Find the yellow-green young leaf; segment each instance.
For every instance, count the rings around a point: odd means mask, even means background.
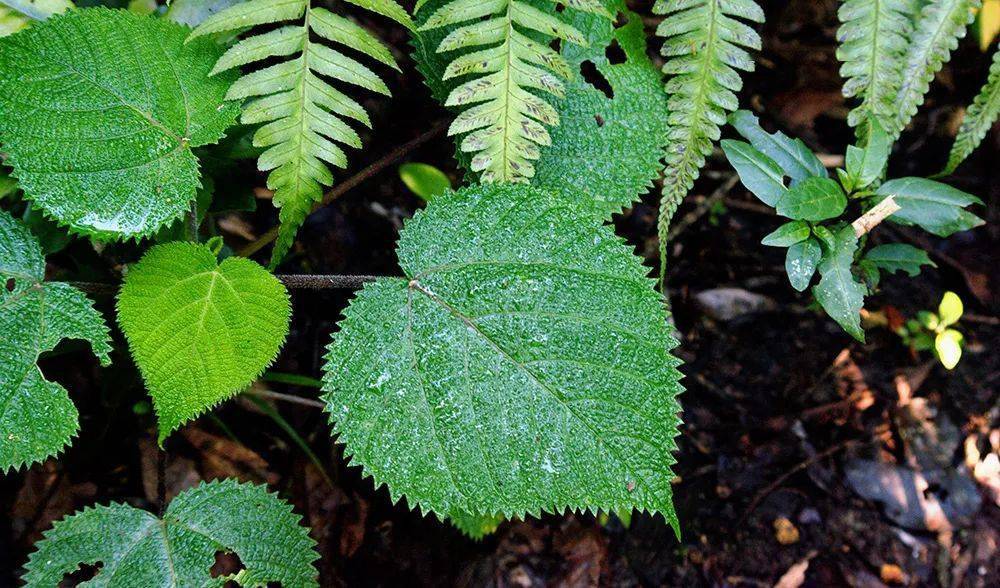
[[[446,174],[436,167],[422,163],[407,163],[400,166],[399,173],[401,179],[412,192],[425,201],[429,201],[452,188],[451,181]]]
[[[961,317],[964,312],[964,306],[960,297],[953,292],[949,291],[944,294],[938,310],[939,324],[941,328],[949,326],[957,322]]]
[[[61,451],[78,431],[78,413],[64,388],[57,383],[46,380],[36,364],[39,354],[51,350],[63,339],[81,339],[88,342],[104,366],[110,363],[110,337],[103,319],[84,294],[64,283],[44,283],[45,262],[38,242],[25,225],[4,211],[0,211],[0,473],[42,460]]]
[[[608,218],[632,203],[651,187],[660,174],[662,153],[668,141],[666,119],[649,113],[666,111],[668,98],[662,91],[661,74],[646,54],[646,40],[641,16],[629,11],[622,0],[603,0],[607,12],[620,15],[627,23],[618,27],[602,14],[573,10],[562,11],[560,18],[581,32],[587,40],[586,47],[563,42],[560,50],[549,63],[567,75],[564,97],[547,97],[559,117],[559,125],[548,129],[552,144],[542,149],[538,160],[533,163],[535,172],[532,185],[559,192],[578,201],[579,206],[592,209],[597,216]],[[435,97],[443,102],[460,81],[441,79],[451,60],[476,49],[442,53],[435,52],[452,27],[420,31],[413,37],[414,60]],[[445,4],[445,0],[432,0],[418,14],[418,22]],[[456,159],[467,170],[471,162],[470,154],[459,151]],[[608,49],[613,46],[621,49],[617,56]]]
[[[75,571],[83,564],[97,566],[96,576],[85,585],[129,587],[219,587],[234,582],[241,586],[279,585],[285,588],[308,588],[318,586],[318,574],[313,562],[318,559],[313,541],[290,506],[262,486],[226,480],[206,483],[180,493],[167,507],[162,519],[147,511],[122,503],[87,508],[55,523],[38,543],[25,566],[27,572],[23,579],[28,588],[45,588],[60,585],[65,576]],[[230,576],[212,578],[211,570],[219,551],[235,553],[244,568]]]
[[[0,37],[10,35],[28,26],[34,21],[42,21],[53,15],[62,13],[75,6],[70,0],[0,0]]]
[[[207,247],[187,242],[176,242],[152,247],[139,262],[129,268],[117,302],[118,319],[151,396],[158,417],[160,442],[182,424],[243,390],[273,362],[287,335],[290,313],[288,294],[281,283],[258,264],[244,258],[229,258],[219,264],[214,253]]]
[[[73,10],[0,40],[0,144],[25,194],[51,218],[77,232],[105,240],[147,236],[187,211],[199,185],[199,165],[191,148],[217,141],[235,118],[238,106],[223,101],[231,76],[209,79],[206,75],[221,51],[211,41],[183,44],[189,29],[166,20],[135,15],[126,11],[96,8]]]
[[[947,329],[937,334],[934,343],[934,348],[935,352],[942,364],[946,369],[950,370],[956,367],[961,358],[962,352],[962,345],[964,338],[961,333],[953,329]]]
[[[405,496],[410,505],[445,516],[451,514],[520,516],[568,509],[615,510],[632,508],[661,513],[677,529],[672,502],[672,466],[678,425],[679,363],[669,352],[676,345],[662,300],[639,260],[607,226],[600,226],[572,200],[519,184],[492,184],[467,188],[435,199],[405,226],[398,250],[404,277],[382,279],[366,285],[350,305],[326,356],[324,387],[328,412],[347,455],[380,485],[386,483],[393,501]]]
[[[348,159],[340,145],[361,148],[361,136],[346,122],[350,120],[371,128],[370,118],[360,103],[333,86],[329,80],[389,96],[389,88],[367,65],[331,47],[345,48],[398,70],[389,48],[354,21],[321,7],[310,7],[310,0],[249,0],[227,8],[202,20],[187,41],[196,43],[208,34],[251,31],[225,52],[212,69],[211,76],[249,65],[255,68],[230,86],[228,99],[245,101],[241,122],[260,126],[254,135],[252,144],[265,149],[258,159],[258,169],[269,172],[267,184],[275,192],[272,201],[279,209],[281,225],[270,262],[273,269],[290,249],[298,229],[334,180],[329,166],[346,168]],[[393,0],[351,0],[355,3],[411,26],[409,18]]]
[[[852,271],[853,259],[858,246],[858,240],[852,226],[848,225],[838,230],[834,235],[834,247],[825,253],[819,267],[822,278],[818,285],[814,287],[813,292],[817,300],[828,314],[850,334],[859,341],[864,342],[865,338],[860,322],[860,313],[863,307],[866,288],[854,278]]]

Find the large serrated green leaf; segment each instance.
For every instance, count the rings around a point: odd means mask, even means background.
[[[45,262],[38,242],[25,225],[5,212],[0,210],[0,341],[0,472],[42,460],[61,451],[78,431],[78,413],[64,388],[57,383],[46,380],[36,364],[39,355],[54,348],[63,339],[81,339],[88,342],[104,366],[110,363],[110,337],[103,319],[83,293],[64,283],[44,283]]]
[[[405,495],[410,504],[445,515],[456,512],[518,516],[571,509],[638,509],[659,512],[676,528],[671,485],[681,386],[671,350],[675,344],[662,302],[639,259],[605,226],[600,226],[571,199],[526,186],[497,184],[467,188],[435,199],[407,225],[400,240],[399,255],[405,278],[380,280],[366,286],[353,301],[328,351],[324,380],[327,408],[347,455],[379,484],[387,484],[394,501]]]
[[[166,20],[140,16],[124,11],[97,8],[73,10],[0,40],[0,143],[26,196],[55,220],[79,233],[106,240],[150,235],[188,210],[199,183],[199,162],[190,149],[217,141],[236,117],[237,105],[222,100],[233,76],[210,79],[206,76],[221,51],[212,41],[183,44],[189,29]]]
[[[285,588],[318,587],[318,575],[313,563],[319,557],[313,548],[315,544],[289,505],[261,486],[227,480],[207,483],[181,493],[173,500],[160,519],[150,512],[120,503],[89,508],[56,522],[37,544],[26,565],[24,580],[28,588],[39,588],[60,585],[64,578],[83,564],[100,564],[96,576],[85,585],[131,588],[146,587],[221,587],[232,581],[244,586],[280,585]],[[244,568],[232,576],[213,578],[210,573],[217,551],[236,553]]]
[[[571,77],[565,84],[565,96],[550,98],[561,124],[550,129],[552,145],[545,147],[535,165],[533,185],[560,192],[577,199],[581,207],[592,208],[595,214],[606,218],[634,202],[659,177],[662,154],[667,142],[667,122],[665,117],[650,116],[667,110],[667,97],[662,91],[660,74],[645,52],[645,37],[640,16],[626,10],[623,0],[605,0],[604,5],[610,13],[621,12],[629,22],[618,28],[604,16],[567,10],[562,17],[583,34],[588,42],[586,47],[564,43],[560,54]],[[441,81],[451,53],[445,56],[435,52],[447,30],[430,30],[413,35],[414,59],[435,97],[443,102],[456,84],[451,80]],[[592,85],[581,73],[581,65],[589,61],[610,86],[613,98]],[[611,63],[606,55],[606,48],[616,42],[626,56],[623,63]],[[433,0],[419,13],[418,21],[442,4],[444,0]],[[468,170],[470,158],[459,150],[457,159]]]
[[[238,393],[260,375],[276,356],[288,332],[290,307],[288,295],[283,285],[263,268],[249,259],[231,257],[219,264],[214,253],[208,247],[186,242],[175,242],[151,248],[140,262],[129,268],[117,304],[119,322],[128,340],[131,351],[152,397],[158,418],[160,441],[185,422]]]

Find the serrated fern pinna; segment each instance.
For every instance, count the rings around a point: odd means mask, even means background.
[[[657,29],[657,35],[665,39],[661,52],[667,59],[662,71],[668,75],[666,90],[670,96],[668,120],[671,128],[667,151],[665,156],[666,166],[658,225],[661,261],[665,258],[667,234],[670,221],[681,201],[691,188],[720,134],[728,112],[738,109],[737,92],[743,87],[739,71],[752,72],[755,65],[747,49],[761,49],[761,40],[758,33],[740,20],[760,23],[764,21],[764,11],[752,0],[658,0],[653,9],[654,13],[666,16]]]
[[[280,209],[281,226],[270,265],[275,267],[291,247],[296,231],[317,202],[321,200],[324,186],[332,185],[333,177],[327,165],[346,168],[346,155],[338,144],[361,148],[361,137],[344,121],[350,119],[370,127],[371,121],[365,109],[356,101],[335,88],[326,78],[385,95],[391,94],[385,83],[364,64],[331,48],[327,44],[340,44],[398,70],[389,49],[371,34],[351,20],[322,8],[309,6],[308,0],[249,0],[210,16],[193,31],[190,38],[298,20],[265,33],[248,36],[229,49],[214,66],[213,74],[274,58],[291,58],[247,74],[232,85],[227,95],[229,100],[248,100],[241,115],[243,124],[262,124],[253,137],[254,146],[266,148],[259,158],[258,168],[269,172],[268,187],[274,191],[273,203]],[[376,0],[357,3],[396,20],[408,28],[413,23],[393,0]]]

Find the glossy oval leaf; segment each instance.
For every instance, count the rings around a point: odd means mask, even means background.
[[[779,214],[792,219],[811,221],[820,221],[838,217],[845,211],[847,204],[847,198],[837,181],[824,177],[810,177],[792,186],[777,203],[776,210]]]

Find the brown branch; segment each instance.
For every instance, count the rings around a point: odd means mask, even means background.
[[[374,162],[351,177],[335,186],[324,195],[320,203],[313,206],[313,212],[331,203],[337,198],[398,161],[420,146],[444,133],[448,126],[447,122],[441,122],[417,137],[395,149],[385,156]],[[254,241],[237,251],[237,256],[248,257],[253,255],[275,240],[278,234],[278,225],[270,229]]]

